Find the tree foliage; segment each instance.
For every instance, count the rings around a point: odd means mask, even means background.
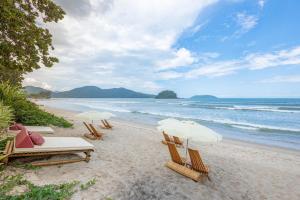
[[[70,127],[73,125],[62,117],[58,117],[41,109],[35,104],[27,99],[25,94],[22,89],[16,86],[11,85],[7,83],[0,83],[0,101],[2,101],[5,106],[9,106],[12,109],[15,121],[22,123],[26,125],[37,125],[41,126],[52,125],[62,127]]]
[[[4,105],[1,100],[0,103],[0,134],[8,127],[13,118],[13,115],[12,111],[8,106],[4,106]]]
[[[154,98],[159,99],[177,99],[177,94],[173,91],[169,90],[165,90],[161,92]]]
[[[65,13],[62,9],[51,0],[1,0],[0,3],[0,74],[0,80],[5,81],[7,80],[14,84],[18,83],[20,84],[22,79],[22,75],[28,72],[32,72],[34,69],[38,69],[43,66],[50,67],[56,62],[58,62],[58,58],[50,56],[49,51],[53,50],[52,41],[52,36],[47,28],[43,25],[48,22],[56,22],[62,19]]]

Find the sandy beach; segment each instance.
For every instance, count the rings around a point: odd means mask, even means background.
[[[114,126],[113,130],[101,130],[105,135],[103,141],[88,141],[95,146],[95,150],[89,163],[83,162],[58,166],[49,166],[36,170],[12,169],[16,172],[23,172],[26,178],[36,184],[60,183],[75,180],[85,182],[96,177],[97,183],[86,191],[79,191],[73,195],[72,199],[138,199],[196,199],[280,199],[295,200],[300,199],[300,153],[296,151],[224,139],[221,143],[212,145],[194,144],[200,151],[205,162],[209,165],[212,182],[205,179],[197,183],[172,171],[163,165],[171,158],[166,146],[161,143],[162,135],[152,126],[116,120],[110,120]],[[46,108],[50,112],[63,116],[74,123],[74,128],[69,129],[55,128],[55,132],[52,136],[69,136],[82,137],[87,131],[80,120],[76,119],[73,112],[58,109]],[[184,149],[180,149],[180,153],[184,156]],[[12,166],[6,169],[11,170]]]

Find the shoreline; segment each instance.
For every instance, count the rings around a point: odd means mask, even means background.
[[[226,142],[239,145],[252,145],[253,147],[271,150],[282,151],[284,151],[295,154],[299,154],[300,157],[300,151],[294,148],[282,147],[274,145],[258,143],[251,141],[247,141],[234,138],[230,138],[226,137],[223,136],[223,138],[222,142]],[[148,129],[150,130],[156,130],[156,126],[151,124],[139,122],[133,122],[129,120],[122,119],[118,117],[115,117],[111,120],[122,124],[124,124],[125,123],[133,125],[137,125],[150,128]],[[55,108],[53,107],[42,105],[42,109],[43,108],[49,112],[53,112],[54,114],[61,113],[71,113],[75,115],[76,114],[81,113],[79,112],[66,109]]]

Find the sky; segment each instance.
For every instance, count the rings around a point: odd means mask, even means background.
[[[42,68],[26,75],[23,85],[31,85],[38,86],[55,91],[62,91],[82,86],[93,85],[103,88],[112,88],[123,87],[137,91],[155,94],[165,89],[174,90],[180,97],[207,94],[225,97],[300,97],[300,1],[294,0],[168,0],[71,0],[55,0],[66,12],[64,19],[58,22],[45,25],[50,31],[53,36],[53,45],[55,50],[50,53],[59,58],[60,62],[56,64],[51,68]]]

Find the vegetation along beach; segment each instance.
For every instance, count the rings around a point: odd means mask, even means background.
[[[167,0],[142,1],[124,0],[28,0],[2,0],[0,4],[0,200],[63,200],[67,199],[104,200],[184,200],[296,200],[300,199],[300,46],[300,29],[298,25],[300,2],[294,1],[253,0],[235,1],[201,0],[197,1]]]

